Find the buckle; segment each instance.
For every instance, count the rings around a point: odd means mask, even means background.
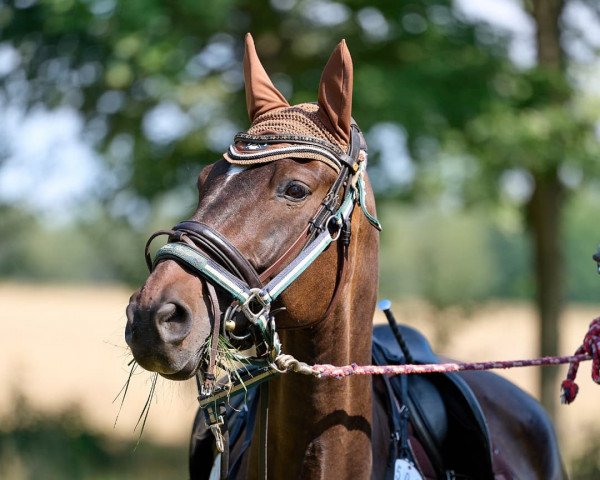
[[[250,294],[245,302],[241,305],[241,309],[251,323],[256,324],[261,317],[264,318],[269,314],[271,300],[268,294],[259,288],[250,288]]]
[[[217,405],[214,404],[206,406],[204,410],[206,422],[214,437],[215,437],[216,447],[220,453],[224,453],[225,445],[224,438],[220,427],[224,424],[225,405],[222,402]]]

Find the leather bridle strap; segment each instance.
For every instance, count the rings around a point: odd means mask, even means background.
[[[259,280],[264,284],[277,272],[281,271],[284,266],[288,263],[294,253],[303,245],[308,241],[308,235],[312,226],[308,223],[303,231],[292,245],[269,267],[259,275]]]
[[[215,371],[216,371],[218,347],[219,336],[221,321],[218,300],[214,286],[209,282],[202,282],[206,287],[210,304],[211,302],[211,306],[213,321],[212,332],[210,340],[208,365],[204,375],[204,381],[202,387],[202,393],[205,395],[210,395],[213,390],[216,378]]]
[[[195,244],[203,251],[209,254],[213,259],[233,273],[238,275],[242,279],[252,288],[257,288],[263,286],[256,271],[247,259],[221,234],[204,223],[193,221],[184,221],[173,227],[173,231],[184,233]]]
[[[214,390],[215,385],[219,335],[221,322],[221,314],[215,288],[210,282],[201,282],[207,291],[205,296],[208,301],[213,320],[212,333],[210,339],[209,356],[208,365],[204,374],[196,376],[200,394],[205,395],[211,395]],[[229,464],[229,432],[227,422],[221,418],[220,420],[210,424],[210,428],[217,442],[217,448],[220,452],[221,456],[220,475],[220,480],[225,480],[228,478]]]
[[[185,221],[178,224],[170,230],[159,230],[150,236],[145,247],[145,257],[148,270],[152,272],[157,263],[157,259],[152,260],[150,252],[150,245],[155,238],[162,235],[168,235],[168,243],[184,243],[211,259],[215,265],[231,274],[251,288],[261,288],[262,284],[256,271],[246,258],[224,237],[220,233],[203,223],[192,221]]]
[[[259,440],[258,445],[259,449],[258,474],[258,480],[267,480],[268,476],[267,477],[268,441],[268,424],[269,402],[269,382],[265,382],[259,385]]]

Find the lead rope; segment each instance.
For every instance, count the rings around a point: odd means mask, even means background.
[[[380,366],[374,365],[367,365],[361,366],[354,363],[343,366],[336,366],[328,364],[321,364],[309,365],[294,358],[288,359],[289,355],[281,355],[275,359],[275,364],[281,373],[288,371],[314,376],[318,378],[334,378],[338,379],[355,375],[397,375],[443,373],[466,371],[479,371],[534,366],[545,366],[578,363],[582,361],[592,360],[592,355],[585,353],[568,356],[549,356],[532,359],[499,361],[429,364],[384,365]]]
[[[592,321],[581,345],[574,354],[577,355],[585,355],[592,359],[592,378],[595,383],[600,384],[600,316]],[[575,380],[579,366],[580,360],[575,360],[571,362],[566,378],[561,384],[562,393],[561,400],[563,404],[569,404],[573,402],[577,395],[579,388]]]

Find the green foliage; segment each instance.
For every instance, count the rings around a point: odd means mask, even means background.
[[[600,191],[587,188],[572,198],[567,208],[565,232],[565,238],[567,258],[567,287],[569,299],[590,302],[597,302],[600,297],[600,277],[597,273],[597,266],[591,256],[596,252],[600,242],[600,233],[597,222],[598,214],[600,207]]]
[[[135,443],[116,439],[97,432],[83,421],[77,406],[70,406],[59,412],[52,414],[42,412],[32,408],[22,396],[18,395],[14,397],[13,410],[5,415],[2,419],[0,431],[0,477],[12,480],[42,479],[53,480],[77,479],[82,480],[103,479],[156,478],[185,478],[187,474],[187,452],[184,446],[178,448],[158,444],[145,440],[136,448]]]
[[[457,304],[468,304],[490,295],[493,284],[493,261],[486,243],[486,226],[479,218],[455,212],[451,213],[428,208],[410,210],[389,204],[379,210],[385,228],[382,237],[382,261],[381,286],[382,294],[396,297],[400,294],[411,295],[426,299],[436,307],[442,308]]]
[[[69,104],[84,114],[89,138],[103,155],[109,168],[124,170],[121,186],[149,199],[189,179],[189,171],[197,173],[199,164],[216,160],[234,131],[247,125],[240,65],[244,32],[253,31],[260,54],[273,79],[293,102],[314,101],[321,70],[334,45],[341,39],[347,38],[356,66],[354,112],[365,130],[380,121],[400,122],[409,134],[409,145],[416,159],[422,156],[417,142],[423,136],[441,138],[446,128],[461,128],[484,109],[496,92],[488,87],[506,64],[505,39],[484,24],[473,25],[456,15],[450,0],[414,0],[410,2],[352,1],[345,4],[302,0],[263,2],[245,0],[213,2],[163,1],[92,2],[88,0],[42,0],[34,2],[0,4],[0,29],[21,57],[19,66],[0,80],[0,89],[6,100],[30,106],[40,103],[50,106]],[[151,132],[147,123],[164,115],[166,107],[179,125],[172,133]],[[125,140],[132,146],[131,155],[120,159],[117,146]]]
[[[4,240],[0,245],[0,277],[21,280],[72,282],[113,282],[117,280],[137,286],[146,278],[147,272],[143,256],[143,246],[151,232],[166,225],[174,224],[175,220],[169,216],[157,214],[155,222],[140,229],[135,229],[125,218],[108,215],[106,211],[100,209],[79,222],[56,226],[36,218],[25,210],[4,205],[0,207],[3,221],[0,225],[0,234]]]
[[[533,277],[529,269],[531,253],[523,220],[515,206],[506,205],[493,211],[487,208],[449,211],[433,206],[404,207],[389,201],[380,203],[378,212],[384,226],[381,239],[381,266],[380,285],[381,295],[393,298],[406,297],[425,298],[435,306],[442,309],[454,305],[468,306],[480,300],[494,298],[531,298],[534,291]],[[566,212],[565,236],[566,240],[565,257],[567,265],[567,298],[572,301],[597,303],[600,296],[600,277],[596,272],[596,265],[591,258],[600,240],[596,221],[600,197],[599,189],[587,188],[572,197]]]
[[[4,275],[9,276],[13,276],[26,269],[25,265],[28,261],[29,251],[26,244],[28,237],[37,224],[37,220],[32,214],[7,205],[0,204],[0,218],[2,218],[0,225],[0,236],[5,240],[0,243],[0,271]]]
[[[587,443],[585,448],[573,461],[571,467],[571,476],[572,480],[595,480],[600,477],[600,459],[597,452],[600,450],[600,434],[596,432]]]
[[[600,145],[595,135],[594,126],[598,119],[597,111],[593,114],[583,109],[581,105],[561,105],[551,104],[534,108],[514,109],[509,106],[497,104],[485,114],[470,123],[467,131],[479,157],[485,162],[486,171],[494,174],[510,168],[522,168],[534,174],[544,174],[544,172],[555,171],[565,165],[579,169],[585,174],[597,173],[599,169],[597,159],[600,154]]]

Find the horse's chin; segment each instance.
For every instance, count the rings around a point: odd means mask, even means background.
[[[184,358],[175,359],[155,356],[139,358],[134,353],[134,357],[139,365],[146,370],[160,374],[163,377],[170,380],[186,380],[192,377],[198,368],[200,359],[198,355],[191,354]]]
[[[186,380],[190,378],[195,374],[197,370],[199,365],[199,361],[195,358],[191,358],[184,366],[183,368],[173,373],[159,372],[161,376],[169,380],[181,381]]]

